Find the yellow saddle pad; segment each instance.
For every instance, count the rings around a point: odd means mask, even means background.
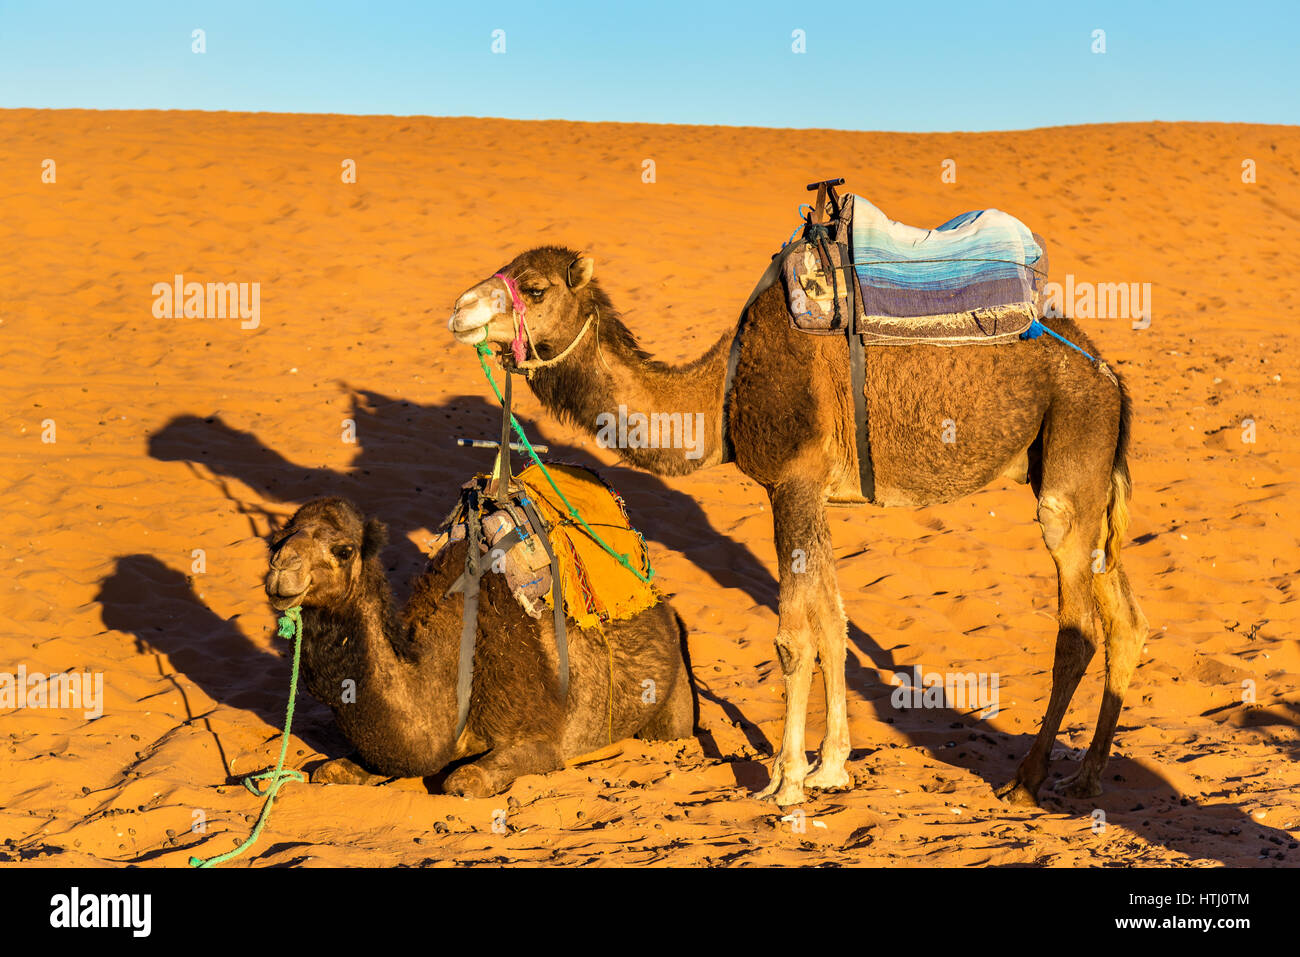
[[[515,481],[525,488],[542,521],[547,524],[560,576],[567,615],[583,628],[596,627],[606,621],[629,618],[660,601],[658,591],[610,555],[574,517],[540,468],[534,464],[515,476]],[[648,578],[652,574],[647,547],[641,535],[630,525],[622,498],[593,471],[577,466],[547,464],[547,470],[563,495],[592,530],[619,555],[626,555],[630,566]]]

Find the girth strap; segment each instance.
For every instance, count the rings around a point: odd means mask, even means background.
[[[542,545],[551,563],[553,617],[558,663],[560,691],[562,697],[567,699],[569,683],[569,663],[567,643],[567,626],[560,569],[548,535],[532,502],[527,496],[521,496],[520,500],[530,523]]]
[[[875,500],[874,468],[871,458],[870,440],[865,391],[865,374],[866,350],[859,328],[858,320],[860,311],[857,305],[857,283],[856,270],[853,265],[851,230],[844,229],[850,235],[845,246],[846,255],[845,284],[849,315],[847,323],[848,359],[850,367],[850,386],[854,408],[855,436],[861,496],[870,503]]]
[[[467,545],[466,570],[461,580],[464,600],[463,620],[459,651],[457,686],[457,720],[455,737],[459,738],[467,723],[473,675],[473,660],[476,638],[478,602],[480,578],[483,572],[480,553],[481,526],[478,489],[471,488],[466,490],[463,498]]]
[[[845,256],[841,257],[848,266],[845,270],[845,295],[849,314],[845,323],[850,371],[850,382],[854,411],[854,430],[859,469],[860,494],[868,503],[875,500],[874,468],[872,463],[865,391],[865,345],[860,334],[857,279],[852,263],[851,237]],[[759,296],[779,278],[782,261],[795,246],[790,246],[777,253],[742,308],[729,353],[723,388],[722,430],[723,448],[722,462],[732,462],[735,458],[730,429],[729,414],[732,390],[741,352],[741,339],[749,309]],[[851,236],[851,231],[842,228],[841,232]]]

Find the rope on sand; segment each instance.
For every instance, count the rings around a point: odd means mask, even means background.
[[[275,769],[246,777],[242,781],[243,785],[256,796],[266,796],[261,813],[250,835],[242,844],[228,852],[206,859],[195,857],[189,859],[190,866],[198,868],[208,868],[217,866],[242,854],[255,844],[269,818],[273,803],[280,787],[289,781],[306,781],[304,775],[295,769],[284,770],[283,766],[287,752],[296,699],[302,635],[301,607],[292,607],[279,620],[279,637],[294,638],[294,647],[289,696],[280,752]],[[260,791],[254,782],[268,778],[271,782],[265,792]]]

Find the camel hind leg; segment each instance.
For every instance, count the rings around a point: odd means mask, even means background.
[[[1044,422],[1041,470],[1034,483],[1038,498],[1038,521],[1058,574],[1058,628],[1049,701],[1038,734],[1012,781],[997,790],[997,796],[1014,804],[1032,805],[1048,772],[1051,754],[1062,719],[1104,633],[1102,617],[1094,591],[1094,563],[1098,547],[1106,541],[1108,508],[1111,501],[1116,442],[1097,442],[1107,430],[1100,427],[1098,410],[1104,398],[1083,394],[1077,400],[1060,402]]]
[[[1048,547],[1058,571],[1058,629],[1049,702],[1038,733],[1030,750],[1018,768],[1015,778],[997,791],[997,796],[1019,806],[1036,804],[1038,791],[1047,775],[1051,753],[1061,721],[1098,644],[1099,623],[1092,591],[1091,551],[1098,537],[1088,531],[1100,527],[1101,508],[1083,512],[1068,498],[1045,492],[1040,499],[1039,518]]]
[[[675,740],[691,737],[695,727],[696,703],[690,677],[684,660],[679,659],[677,670],[665,700],[651,719],[636,733],[636,737],[645,740]]]
[[[1147,635],[1148,622],[1135,600],[1126,574],[1115,554],[1112,566],[1094,577],[1094,593],[1105,631],[1106,682],[1094,736],[1077,773],[1060,782],[1055,790],[1067,796],[1083,798],[1098,796],[1102,792],[1101,775],[1108,758],[1123,700],[1136,665],[1141,646]]]

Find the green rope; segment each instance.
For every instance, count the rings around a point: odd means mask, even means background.
[[[213,867],[241,855],[256,843],[268,819],[278,790],[285,783],[291,780],[302,782],[306,779],[301,772],[292,769],[285,771],[283,767],[287,752],[296,699],[302,634],[301,607],[295,607],[287,610],[279,620],[279,637],[294,638],[294,649],[289,697],[280,753],[275,770],[244,777],[242,784],[255,795],[266,797],[259,817],[250,835],[242,844],[230,851],[207,859],[191,857],[188,862],[192,867],[201,868]],[[270,778],[270,785],[264,793],[253,782]]]
[[[650,563],[648,549],[646,551],[646,573],[633,567],[627,554],[618,553],[602,539],[598,536],[566,498],[540,459],[514,415],[510,411],[509,416],[512,427],[534,463],[539,467],[550,485],[567,508],[570,516],[583,527],[593,540],[612,557],[644,583],[649,584],[655,573]],[[483,341],[475,346],[481,366],[487,379],[498,399],[504,407],[504,396],[498,388],[487,364],[486,358],[490,353],[490,349]]]

